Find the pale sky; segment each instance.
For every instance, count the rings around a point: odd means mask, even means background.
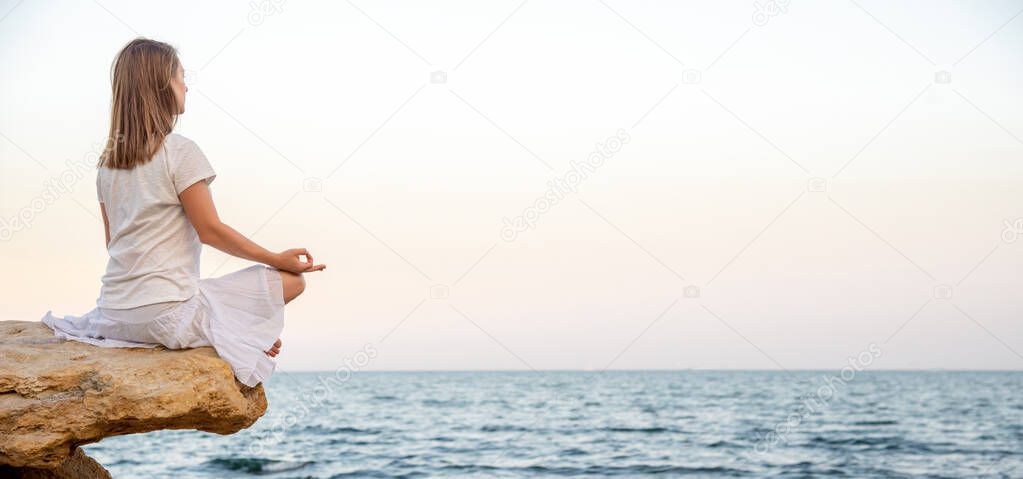
[[[365,369],[839,368],[875,343],[882,352],[871,368],[1022,369],[1023,365],[1023,278],[1023,117],[1023,5],[1013,1],[972,2],[792,1],[756,17],[754,2],[543,2],[175,2],[40,2],[0,1],[0,196],[1,320],[37,320],[50,308],[57,314],[83,314],[94,306],[106,258],[91,166],[79,167],[108,130],[109,63],[122,45],[139,34],[175,44],[188,71],[189,103],[176,131],[198,142],[219,174],[212,190],[223,220],[272,250],[307,246],[329,269],[311,276],[306,294],[287,308],[281,370],[332,370],[369,345],[379,352]],[[629,141],[553,204],[511,242],[501,238],[504,219],[519,216],[609,139],[624,132]],[[203,276],[217,276],[248,265],[207,249],[202,258]],[[45,182],[64,175],[67,191],[49,189]],[[17,215],[28,215],[28,228],[10,227]],[[699,297],[686,297],[687,286],[699,287]]]

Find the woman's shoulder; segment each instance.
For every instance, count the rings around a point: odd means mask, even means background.
[[[201,171],[209,174],[206,176],[213,176],[212,169],[204,153],[194,141],[182,135],[175,133],[169,133],[165,139],[164,148],[166,152],[167,156],[165,161],[168,169],[172,176],[186,172]]]
[[[178,133],[174,133],[172,132],[166,136],[164,141],[166,146],[172,151],[180,148],[184,146],[189,147],[196,146],[196,143],[192,140]]]
[[[203,152],[196,143],[196,142],[184,136],[177,133],[169,133],[164,141],[164,148],[168,155],[171,162],[177,163],[177,162],[193,160],[198,157],[204,158]]]

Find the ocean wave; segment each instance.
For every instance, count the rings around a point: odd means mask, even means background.
[[[653,434],[663,433],[678,432],[677,430],[670,428],[655,426],[650,427],[606,427],[601,429],[601,431],[609,432]]]
[[[467,407],[470,405],[469,401],[452,399],[448,400],[427,399],[420,402],[421,405],[427,407],[439,407],[443,408],[460,407]]]
[[[705,447],[713,449],[724,448],[735,448],[746,447],[742,445],[734,442],[724,440],[719,440],[712,443],[706,445]]]
[[[524,432],[532,430],[525,427],[513,425],[484,425],[478,429],[482,432]]]
[[[856,426],[876,426],[893,425],[897,425],[899,421],[891,420],[864,420],[860,421],[856,421],[851,423],[851,425]]]
[[[691,467],[672,465],[638,464],[630,465],[553,466],[536,465],[517,467],[500,467],[488,465],[463,464],[449,464],[438,469],[474,474],[484,474],[497,475],[501,473],[524,473],[551,476],[576,477],[621,476],[690,475],[694,474],[713,475],[721,475],[733,477],[746,476],[750,475],[750,471],[721,466],[703,467]]]
[[[957,449],[955,444],[950,442],[941,442],[927,443],[909,440],[899,436],[873,436],[839,437],[815,436],[803,446],[812,447],[822,447],[834,450],[840,450],[851,447],[857,450],[900,451],[917,454],[949,454],[956,453]]]
[[[300,434],[307,434],[323,436],[340,435],[377,435],[383,431],[377,429],[363,428],[359,428],[348,426],[329,427],[317,425],[312,425],[300,428],[296,432]]]
[[[366,478],[408,479],[423,477],[428,477],[428,475],[424,473],[417,473],[395,474],[380,470],[372,469],[360,469],[358,470],[330,475],[330,479]]]
[[[206,465],[218,469],[233,471],[243,472],[251,474],[270,474],[297,470],[314,463],[314,461],[287,461],[262,458],[242,457],[218,457],[206,462]]]

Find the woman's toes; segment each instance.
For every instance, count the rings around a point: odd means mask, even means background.
[[[268,356],[273,357],[277,356],[279,353],[282,345],[282,341],[278,338],[269,350],[264,351]]]

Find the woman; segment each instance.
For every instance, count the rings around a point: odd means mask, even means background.
[[[216,174],[195,142],[172,132],[178,115],[184,112],[186,89],[184,71],[174,48],[164,43],[140,38],[125,45],[113,64],[111,121],[106,148],[101,156],[97,178],[97,193],[104,223],[109,259],[96,308],[82,317],[54,317],[49,311],[43,319],[57,336],[105,347],[154,347],[159,344],[172,349],[212,346],[231,366],[237,379],[250,387],[266,380],[276,367],[272,358],[280,353],[284,305],[302,293],[306,284],[302,273],[324,270],[303,247],[274,254],[220,221],[208,187]],[[270,266],[255,265],[219,278],[199,280],[199,257],[202,243],[231,255]]]

